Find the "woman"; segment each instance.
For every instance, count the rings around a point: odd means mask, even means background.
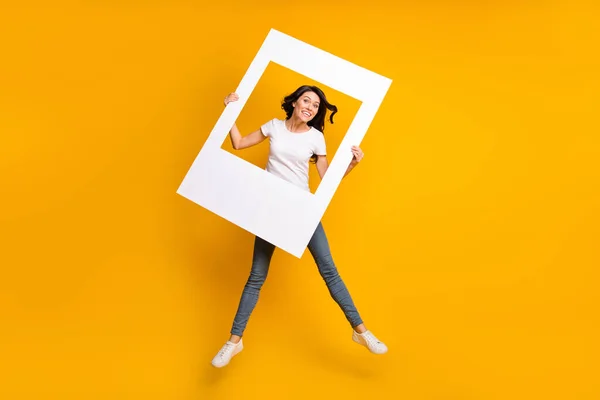
[[[337,110],[336,106],[328,102],[324,93],[317,87],[304,85],[283,99],[282,108],[286,113],[286,120],[274,119],[266,123],[259,129],[243,137],[235,124],[230,129],[230,138],[234,149],[239,150],[259,144],[268,137],[270,141],[269,159],[265,170],[296,185],[304,190],[309,190],[308,177],[309,160],[315,163],[318,173],[322,179],[328,167],[325,142],[323,134],[327,110],[332,111],[329,119],[333,124],[333,117]],[[331,295],[343,311],[353,330],[352,339],[376,354],[382,354],[388,351],[386,345],[377,339],[365,326],[342,279],[339,274],[333,261],[323,226],[319,223],[309,243],[308,248]],[[251,272],[243,291],[231,331],[231,336],[211,362],[214,367],[222,367],[228,364],[233,356],[243,350],[242,336],[250,316],[258,300],[260,290],[266,278],[275,246],[256,236]],[[345,176],[361,161],[364,152],[358,147],[352,146],[353,158],[346,171]],[[225,105],[240,98],[232,92],[224,100]]]

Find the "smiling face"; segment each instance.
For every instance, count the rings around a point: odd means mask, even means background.
[[[294,113],[297,118],[306,123],[312,120],[318,112],[320,104],[320,100],[319,96],[315,93],[311,91],[307,91],[299,96],[298,100],[293,103],[294,109]]]

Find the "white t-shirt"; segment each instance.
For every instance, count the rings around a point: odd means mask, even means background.
[[[288,130],[284,120],[274,119],[261,126],[261,131],[270,141],[270,146],[268,162],[266,168],[267,171],[305,190],[309,191],[308,177],[309,161],[313,154],[320,155],[326,155],[326,146],[323,133],[312,127],[309,131],[300,133],[294,133]]]

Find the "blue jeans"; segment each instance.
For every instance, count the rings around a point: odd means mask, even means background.
[[[337,303],[344,313],[347,320],[353,328],[363,323],[361,318],[345,285],[337,270],[332,258],[327,238],[320,222],[307,246],[319,270],[321,276],[324,280],[331,296]],[[231,331],[232,335],[242,336],[251,314],[257,303],[260,290],[267,277],[271,259],[276,246],[256,236],[255,241],[251,272],[243,291]]]

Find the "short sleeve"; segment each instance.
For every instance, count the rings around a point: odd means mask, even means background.
[[[275,119],[273,119],[262,125],[260,129],[263,135],[267,137],[271,137],[274,131],[275,127],[274,125]]]
[[[315,135],[314,152],[314,154],[319,155],[326,155],[327,153],[326,148],[326,144],[323,133],[319,131],[317,131]]]

